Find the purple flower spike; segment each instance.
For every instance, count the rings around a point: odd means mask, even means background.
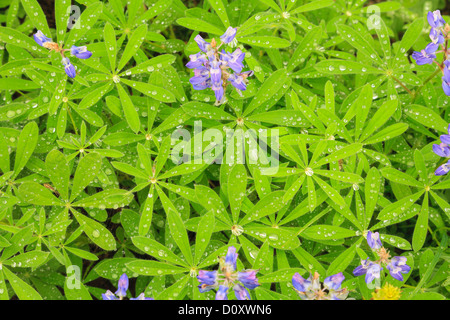
[[[78,47],[76,46],[72,46],[70,52],[71,50],[72,55],[76,56],[78,58],[83,59],[87,59],[91,57],[92,56],[92,52],[88,51],[86,46],[82,46]]]
[[[339,290],[340,287],[345,277],[341,271],[340,273],[328,277],[324,280],[324,284],[330,289],[337,290]]]
[[[42,32],[43,31],[38,30],[36,34],[33,35],[34,39],[38,45],[42,46],[47,42],[51,42],[52,40],[52,39],[45,36]]]
[[[433,146],[432,148],[434,153],[441,157],[450,157],[450,146],[444,143],[440,143],[442,144],[433,144]]]
[[[233,289],[234,289],[235,295],[238,300],[251,300],[251,297],[247,289],[242,286],[238,284],[236,285],[235,285]]]
[[[436,169],[435,174],[435,175],[439,176],[447,174],[450,170],[450,159],[448,162],[442,165]]]
[[[242,271],[238,273],[238,279],[243,285],[249,289],[254,289],[260,285],[256,276],[257,271],[253,270],[248,270],[250,271]]]
[[[419,52],[415,51],[412,55],[413,59],[415,59],[418,66],[419,65],[431,64],[436,57],[435,53],[439,46],[439,45],[432,43],[431,43],[427,45],[427,47]]]
[[[428,12],[427,17],[428,22],[431,27],[435,28],[439,28],[444,26],[445,24],[445,22],[441,15],[440,10],[437,10],[432,12]]]
[[[76,71],[74,66],[73,66],[68,58],[63,58],[62,60],[63,66],[64,64],[66,74],[71,78],[75,78],[76,74]]]
[[[222,41],[223,42],[227,44],[232,42],[235,38],[237,32],[237,28],[232,28],[230,25],[226,31],[220,38]]]
[[[116,292],[114,293],[120,297],[125,297],[126,295],[126,291],[128,290],[129,282],[127,275],[124,272],[120,278],[118,282],[118,288]]]
[[[103,294],[102,295],[102,299],[105,300],[118,300],[118,298],[109,290],[107,290],[107,292]]]
[[[310,287],[312,283],[310,280],[311,279],[304,279],[299,273],[295,273],[292,279],[292,283],[295,289],[300,292],[307,292]]]
[[[368,231],[367,238],[368,245],[374,250],[377,250],[381,248],[382,246],[381,239],[380,241],[379,233],[377,232],[372,233],[371,231]]]
[[[216,294],[215,300],[228,300],[228,295],[227,297],[228,291],[228,287],[221,285],[218,290]]]

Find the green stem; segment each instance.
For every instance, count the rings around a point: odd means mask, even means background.
[[[66,104],[66,108],[72,123],[72,124],[74,128],[75,134],[78,135],[78,131],[76,126],[71,112],[69,106],[68,108],[68,104]]]
[[[402,82],[395,77],[393,76],[391,76],[392,78],[393,79],[398,83],[413,97],[414,95]]]

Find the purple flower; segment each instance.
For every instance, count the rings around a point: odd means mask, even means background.
[[[448,133],[447,135],[442,135],[440,136],[441,142],[447,145],[447,146],[450,145],[450,125],[449,123],[448,130],[447,129]]]
[[[345,277],[342,272],[339,273],[334,275],[328,276],[330,277],[325,278],[324,283],[329,289],[335,290],[339,290],[340,287]]]
[[[218,290],[216,294],[215,300],[228,300],[228,295],[227,297],[228,291],[228,287],[226,286],[221,285]]]
[[[448,96],[450,96],[450,71],[447,66],[445,69],[444,67],[444,75],[442,78],[442,85],[444,93]]]
[[[444,37],[442,33],[439,29],[435,28],[431,28],[430,35],[429,33],[430,38],[434,44],[439,44],[437,45],[444,43]]]
[[[216,98],[217,101],[220,102],[222,101],[224,94],[223,82],[222,80],[218,83],[212,83],[211,89],[214,91]]]
[[[36,34],[33,35],[35,41],[38,45],[42,46],[47,42],[51,42],[52,40],[52,39],[45,36],[42,32],[43,31],[38,30]]]
[[[203,39],[200,35],[197,35],[194,39],[196,42],[198,46],[201,50],[202,51],[206,53],[208,50],[208,46],[210,46],[210,44]]]
[[[431,64],[436,57],[435,52],[438,48],[439,47],[437,44],[431,43],[427,45],[425,49],[424,49],[419,52],[415,51],[412,55],[413,59],[415,59],[417,64],[418,65]]]
[[[66,74],[71,78],[75,78],[76,74],[76,71],[74,66],[73,66],[68,58],[63,58],[62,61],[63,64],[65,69]]]
[[[199,52],[199,53],[188,56],[190,57],[190,61],[186,64],[186,67],[193,69],[201,67],[207,60],[206,61],[206,56],[201,52]]]
[[[380,277],[380,272],[383,268],[378,264],[370,262],[369,267],[368,266],[366,275],[365,279],[365,282],[368,284],[372,282],[375,278],[379,279]]]
[[[107,290],[106,293],[102,294],[102,299],[105,300],[120,300],[109,290]]]
[[[237,28],[232,28],[230,25],[226,31],[220,38],[222,41],[223,42],[227,44],[233,41],[235,38],[237,30]]]
[[[447,174],[450,170],[450,159],[448,162],[438,167],[435,171],[435,175],[439,176]]]
[[[76,56],[78,58],[83,59],[87,59],[91,57],[92,56],[92,52],[88,51],[86,46],[82,46],[78,47],[76,46],[72,46],[70,52],[71,50],[72,55]]]
[[[149,297],[145,297],[145,294],[143,293],[141,293],[138,297],[134,298],[130,298],[130,300],[154,300],[154,299]]]
[[[401,274],[408,274],[411,269],[411,267],[406,264],[408,258],[399,256],[395,256],[388,265],[387,267],[392,277],[400,281],[403,281],[403,275]]]
[[[295,273],[292,279],[292,283],[295,289],[300,292],[304,292],[308,291],[311,286],[312,283],[310,279],[304,279],[299,273]]]
[[[238,300],[251,300],[250,294],[249,294],[248,290],[244,287],[238,284],[236,285],[235,285],[233,289],[234,289],[235,295]]]
[[[368,245],[374,250],[380,249],[382,246],[381,239],[380,241],[379,233],[377,232],[372,233],[371,231],[368,231],[367,238]]]
[[[198,287],[201,293],[209,291],[217,287],[217,271],[210,271],[200,270],[198,275],[197,278],[200,283],[201,283]]]
[[[241,75],[232,74],[228,79],[235,88],[242,91],[246,90],[246,84],[243,77],[239,76]]]
[[[124,273],[119,279],[118,284],[118,288],[116,292],[114,293],[120,297],[125,297],[126,295],[126,291],[128,290],[129,282],[127,275]]]
[[[219,83],[221,82],[222,74],[219,61],[214,60],[211,64],[210,74],[212,83]]]
[[[361,260],[361,265],[357,267],[353,270],[353,274],[354,276],[358,276],[363,275],[367,273],[367,270],[369,266],[372,262],[368,260],[369,258],[365,259],[367,260]]]
[[[440,10],[437,10],[432,12],[430,11],[428,12],[427,17],[428,22],[431,27],[435,28],[439,28],[444,26],[445,24],[445,22],[441,15]]]
[[[245,53],[243,52],[238,48],[231,54],[224,51],[222,51],[222,58],[226,63],[226,65],[230,67],[234,72],[240,73],[244,67],[243,63],[242,63],[245,57]]]
[[[234,246],[230,246],[228,249],[227,254],[225,258],[225,264],[232,266],[233,270],[236,270],[236,265],[238,254],[236,253],[236,249]]]
[[[238,281],[240,281],[243,285],[249,289],[254,289],[260,285],[256,276],[257,271],[253,270],[248,270],[250,271],[242,271],[238,273]]]
[[[434,153],[441,157],[450,157],[450,146],[444,143],[440,143],[439,145],[434,143],[432,148]]]

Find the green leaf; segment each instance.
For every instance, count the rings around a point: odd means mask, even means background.
[[[197,265],[200,261],[210,241],[215,225],[215,219],[214,214],[211,210],[202,217],[199,223],[196,235],[195,250],[195,257],[194,264]]]
[[[412,245],[415,252],[419,251],[423,246],[425,242],[426,237],[428,230],[428,221],[429,211],[428,196],[428,192],[426,192],[423,200],[422,207],[417,219],[413,234]]]
[[[201,19],[196,18],[184,17],[186,18],[181,18],[177,19],[177,23],[182,26],[186,28],[191,30],[203,32],[219,36],[223,35],[225,31],[209,23],[208,23]]]
[[[116,241],[114,237],[108,229],[107,229],[101,224],[79,213],[75,210],[71,209],[71,213],[72,212],[79,223],[83,228],[83,230],[88,237],[97,245],[101,248],[105,250],[116,250]]]
[[[282,38],[270,36],[252,36],[250,37],[237,37],[238,41],[255,47],[268,48],[274,49],[285,48],[289,47],[291,45],[290,41],[287,40]]]
[[[18,139],[15,162],[14,165],[14,173],[13,178],[17,177],[22,170],[25,166],[32,155],[36,147],[38,141],[39,131],[37,124],[35,122],[31,122],[26,125],[23,128]]]
[[[222,0],[208,0],[211,6],[219,17],[225,27],[228,28],[230,25],[226,9]]]
[[[352,61],[341,60],[331,59],[326,60],[322,60],[313,67],[318,71],[325,74],[336,75],[336,74],[340,75],[351,74],[382,74],[383,71],[365,64],[360,63]]]
[[[143,260],[135,260],[125,264],[131,271],[144,276],[150,276],[171,275],[178,274],[187,272],[187,268],[183,267],[174,266],[170,264],[155,261]]]
[[[303,231],[301,235],[314,240],[336,240],[356,236],[356,231],[347,229],[340,227],[329,225],[314,225]]]
[[[70,168],[67,163],[66,158],[62,153],[57,150],[53,150],[48,153],[45,161],[45,165],[47,174],[52,182],[54,186],[64,200],[69,200],[69,190],[68,192],[70,177]]]
[[[131,99],[128,94],[122,86],[122,85],[118,84],[116,85],[119,95],[120,99],[122,103],[123,109],[125,116],[127,122],[132,130],[137,134],[140,130],[140,121],[139,116]]]
[[[22,280],[17,276],[5,267],[4,266],[2,270],[4,275],[9,282],[14,291],[19,299],[22,300],[42,300],[42,298],[38,292],[28,284]]]
[[[105,47],[110,65],[111,70],[114,74],[115,73],[116,67],[116,57],[117,47],[115,31],[113,27],[110,23],[106,23],[104,29],[104,31],[103,36],[104,34]]]
[[[76,171],[74,175],[72,190],[71,191],[70,202],[77,198],[80,193],[92,182],[97,175],[101,168],[101,155],[94,153],[89,153],[80,160],[77,167]]]
[[[136,247],[144,252],[149,255],[159,260],[165,261],[182,266],[188,267],[185,261],[172,252],[174,251],[168,248],[156,241],[152,239],[141,236],[131,238],[133,243]]]
[[[425,126],[436,130],[445,134],[447,134],[448,127],[448,123],[444,120],[435,112],[431,109],[423,106],[417,105],[409,105],[403,109],[406,115],[412,119]]]

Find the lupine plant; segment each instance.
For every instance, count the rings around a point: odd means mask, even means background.
[[[285,0],[56,0],[53,5],[34,0],[0,0],[0,299],[99,300],[292,300],[295,304],[305,300],[446,300],[449,296],[448,224],[450,217],[450,11],[443,1]]]

